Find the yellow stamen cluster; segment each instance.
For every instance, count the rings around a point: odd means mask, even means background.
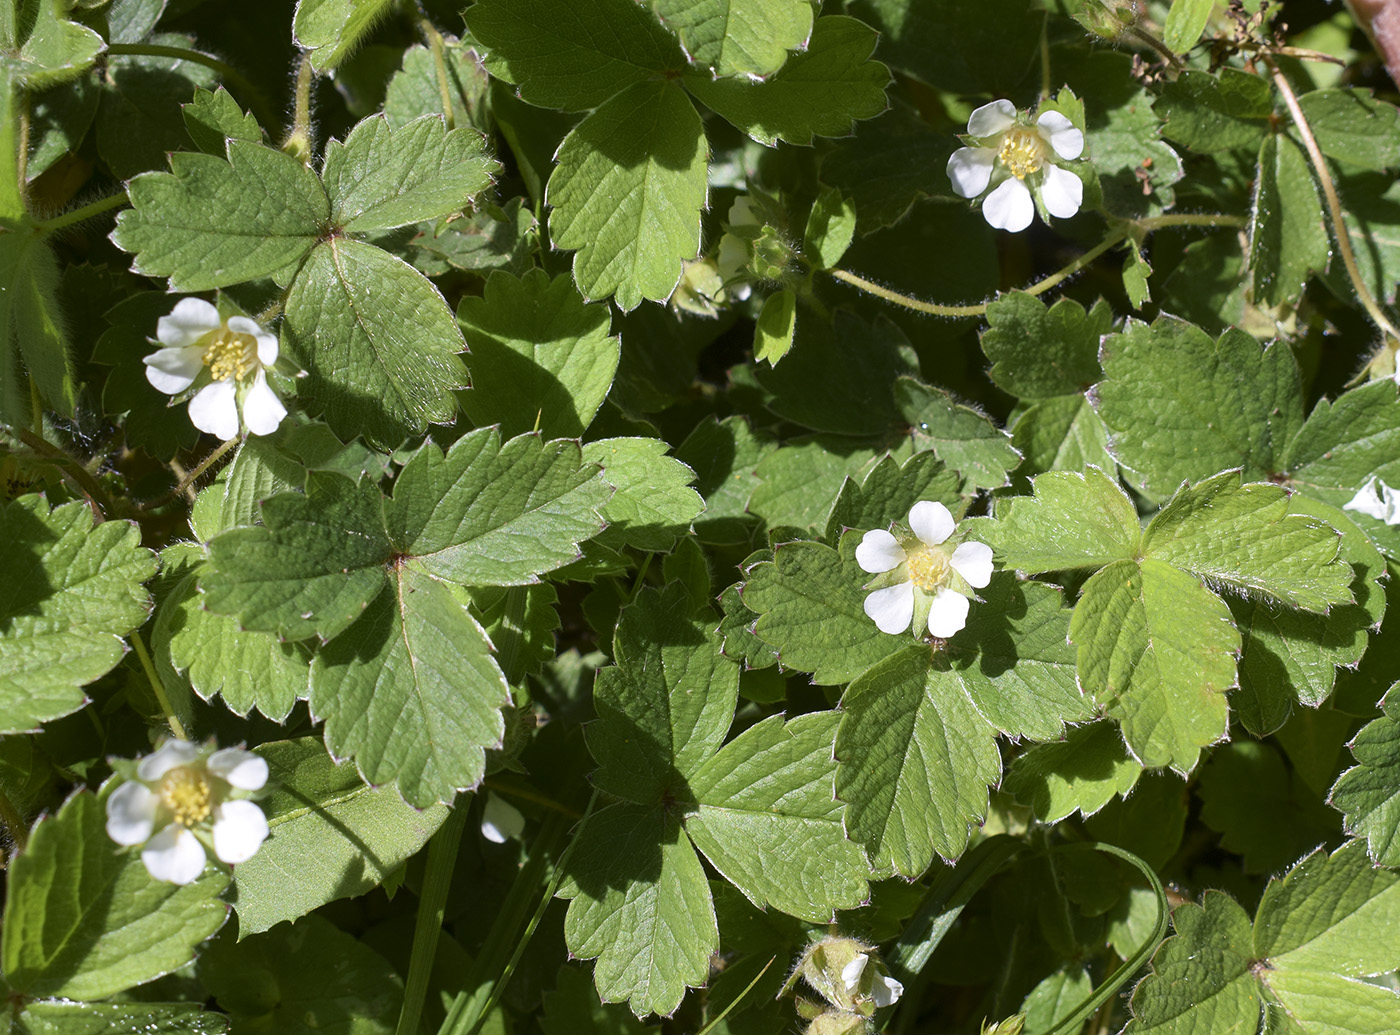
[[[170,770],[162,777],[159,787],[159,796],[162,803],[172,814],[175,821],[186,827],[192,827],[204,820],[212,810],[212,793],[208,778],[202,770],[184,766],[179,766]]]
[[[907,569],[911,582],[920,589],[929,592],[936,590],[945,580],[949,567],[948,556],[938,547],[924,547],[909,554],[907,561]]]
[[[1043,166],[1046,154],[1046,141],[1036,129],[1022,126],[1015,126],[1005,132],[997,158],[1016,178],[1020,179],[1039,171]]]
[[[214,380],[242,380],[257,364],[257,341],[252,335],[232,332],[226,328],[220,328],[204,351],[203,363],[210,368],[210,373]]]

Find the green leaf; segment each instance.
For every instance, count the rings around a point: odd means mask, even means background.
[[[497,660],[509,684],[520,686],[528,675],[536,674],[556,656],[556,633],[561,624],[557,608],[559,594],[549,582],[528,586],[475,588],[469,592],[471,603],[494,649]]]
[[[187,1003],[105,1003],[97,1004],[69,1001],[38,1000],[26,1003],[16,1012],[14,1032],[24,1035],[146,1035],[150,1033],[169,1033],[173,1035],[223,1035],[229,1031],[229,1020],[226,1015]]]
[[[920,198],[949,195],[949,183],[944,171],[950,155],[958,143],[955,137],[934,131],[910,106],[892,97],[892,109],[880,117],[858,123],[853,136],[831,140],[831,148],[821,158],[820,172],[821,182],[840,188],[859,214],[862,234],[897,224]]]
[[[836,266],[851,244],[857,224],[856,209],[853,201],[834,188],[826,188],[817,198],[808,217],[803,244],[803,256],[817,264],[817,268],[828,269]]]
[[[171,971],[194,959],[196,947],[224,924],[228,907],[217,898],[228,882],[227,874],[210,868],[194,883],[182,886],[154,880],[141,862],[139,850],[121,851],[106,834],[103,800],[83,790],[72,795],[56,813],[36,823],[25,850],[12,858],[8,874],[2,954],[5,978],[11,988],[28,996],[51,996],[74,999],[102,999]]]
[[[1011,428],[1013,446],[1022,454],[1030,474],[1056,470],[1081,471],[1092,465],[1114,477],[1118,470],[1117,461],[1109,451],[1109,433],[1102,419],[1084,395],[1066,395],[1043,400],[1022,411]]]
[[[1119,723],[1132,755],[1148,767],[1167,766],[1186,774],[1194,767],[1200,749],[1225,737],[1228,726],[1226,691],[1235,685],[1240,638],[1225,604],[1194,577],[1153,558],[1137,563],[1119,559],[1101,570],[1086,582],[1071,622],[1070,637],[1077,647],[1079,681]]]
[[[765,362],[774,367],[791,350],[795,333],[797,297],[795,292],[785,289],[775,292],[765,299],[755,324],[753,348],[755,363]]]
[[[751,82],[741,78],[712,79],[692,73],[686,77],[686,85],[699,100],[758,142],[774,147],[779,140],[795,144],[810,144],[814,136],[843,136],[851,132],[856,121],[871,118],[886,110],[885,88],[890,78],[887,66],[871,59],[878,34],[859,20],[836,14],[816,19],[806,50],[792,56],[777,74],[765,81]]]
[[[627,545],[651,552],[671,550],[678,538],[688,535],[693,520],[704,511],[704,501],[691,486],[695,476],[693,471],[680,461],[667,456],[670,449],[664,440],[652,438],[610,438],[588,443],[583,450],[584,461],[602,465],[602,479],[616,490],[599,511],[609,526],[596,538],[602,545],[617,549]]]
[[[0,583],[7,587],[0,618],[0,733],[34,730],[38,724],[78,710],[88,701],[80,688],[110,671],[127,652],[123,637],[146,622],[151,603],[142,583],[156,573],[154,555],[139,545],[140,535],[135,523],[113,520],[94,525],[92,510],[83,502],[64,503],[50,512],[43,497],[30,494],[0,507]]]
[[[388,13],[393,4],[387,0],[298,0],[293,20],[293,35],[298,44],[311,52],[312,65],[317,72],[325,73],[342,63],[363,41],[378,21]]]
[[[1375,99],[1369,91],[1357,89],[1323,89],[1304,94],[1297,99],[1313,132],[1319,149],[1329,157],[1378,172],[1400,165],[1400,111],[1393,105]]]
[[[761,458],[756,469],[759,484],[752,490],[747,509],[771,527],[782,526],[809,527],[824,523],[833,499],[848,476],[856,475],[886,453],[883,449],[875,450],[855,440],[835,436],[822,435],[790,440]]]
[[[1045,823],[1056,823],[1077,811],[1087,817],[1097,812],[1116,797],[1127,795],[1142,774],[1142,766],[1128,755],[1114,723],[1101,721],[1084,726],[1071,728],[1062,742],[1034,745],[1012,762],[1003,782],[1003,789],[1033,809],[1037,819]]]
[[[1400,858],[1400,721],[1395,718],[1395,705],[1388,700],[1386,714],[1359,730],[1349,747],[1357,763],[1338,778],[1328,797],[1328,803],[1344,814],[1345,829],[1349,834],[1366,838],[1369,856],[1379,865],[1394,866]]]
[[[347,232],[361,234],[395,228],[459,212],[470,205],[472,197],[489,187],[498,165],[487,156],[484,138],[472,129],[446,130],[443,117],[428,115],[393,129],[383,116],[370,116],[357,124],[342,143],[333,139],[327,146],[322,178],[331,203],[333,222]]]
[[[1331,605],[1352,603],[1350,566],[1339,557],[1340,536],[1336,529],[1307,514],[1290,513],[1289,490],[1274,484],[1242,485],[1239,471],[1226,471],[1179,492],[1151,521],[1142,538],[1142,555],[1240,591],[1267,596],[1313,612],[1326,613]]]
[[[913,505],[924,500],[942,502],[956,515],[964,505],[959,495],[960,480],[940,462],[931,450],[915,454],[901,465],[891,456],[884,457],[867,472],[862,482],[848,476],[828,516],[825,535],[828,542],[837,542],[846,528],[861,530],[887,528],[895,521],[907,524],[908,514]]]
[[[31,381],[51,407],[66,415],[72,414],[76,395],[68,336],[58,297],[59,265],[53,252],[40,235],[27,229],[0,233],[0,414],[9,422],[23,427],[33,420],[28,388],[19,376],[17,360],[22,359]]]
[[[97,152],[115,177],[128,178],[151,169],[163,168],[168,152],[185,149],[188,137],[181,104],[192,99],[198,90],[214,88],[219,78],[212,68],[181,57],[142,53],[108,56],[101,80],[103,89],[94,127]],[[161,33],[146,43],[183,50],[197,45],[190,36]],[[221,146],[216,153],[221,159],[225,153]]]
[[[1049,308],[1037,298],[1022,292],[1010,292],[1000,296],[987,308],[988,329],[981,334],[981,347],[993,366],[987,375],[1003,390],[1022,399],[1035,400],[1082,393],[1104,376],[1099,363],[1099,341],[1112,325],[1112,308],[1101,300],[1088,312],[1074,299],[1062,298]]]
[[[556,165],[547,189],[547,202],[552,206],[551,235],[556,248],[577,250],[573,267],[575,280],[586,299],[601,299],[615,293],[618,307],[630,312],[644,299],[659,301],[669,297],[681,274],[681,262],[696,257],[700,246],[700,214],[706,200],[708,149],[700,117],[681,89],[672,82],[640,82],[609,99],[575,127],[559,147]],[[606,0],[642,12],[641,6],[628,0]]]
[[[788,52],[800,49],[807,43],[813,24],[812,7],[803,0],[651,0],[650,5],[664,24],[674,32],[692,62],[710,68],[716,76],[765,77],[777,72],[788,58]]]
[[[22,4],[14,4],[15,12],[1,27],[0,47],[6,52],[6,64],[13,64],[16,79],[27,89],[35,92],[75,78],[91,67],[105,47],[102,37],[92,29],[67,19],[71,5],[55,0],[38,0]]]
[[[1000,777],[1000,760],[993,731],[965,695],[961,682],[926,644],[909,644],[854,679],[842,699],[842,722],[835,745],[838,760],[837,796],[847,803],[847,823],[852,837],[867,847],[875,872],[916,878],[929,866],[935,853],[952,860],[967,846],[970,826],[980,822],[987,810],[988,787]]]
[[[49,89],[30,99],[30,151],[25,171],[30,182],[54,166],[70,152],[76,152],[82,145],[91,127],[101,101],[102,91],[91,77],[84,76],[72,82]],[[5,217],[16,223],[25,216],[22,203],[0,205],[6,209]]]
[[[383,115],[395,129],[427,114],[445,114],[453,127],[472,126],[486,133],[489,127],[488,104],[489,78],[476,51],[450,36],[444,36],[441,49],[442,65],[446,74],[451,111],[445,113],[437,71],[438,66],[432,50],[420,44],[409,47],[403,54],[401,69],[389,80],[384,100]]]
[[[235,284],[268,275],[285,274],[310,251],[330,223],[330,203],[316,175],[287,153],[249,141],[231,141],[227,146],[228,160],[210,154],[180,153],[170,155],[171,173],[144,173],[131,181],[127,190],[133,207],[120,213],[112,239],[121,248],[135,254],[132,271],[151,277],[169,277],[171,291],[190,292]]]
[[[695,471],[695,488],[705,500],[705,512],[693,522],[701,542],[717,545],[747,545],[758,518],[748,512],[749,499],[758,485],[757,467],[762,459],[777,448],[769,439],[756,433],[743,416],[730,416],[719,422],[712,416],[701,421],[675,450],[675,457]]]
[[[559,969],[554,990],[544,993],[539,1024],[546,1035],[643,1035],[658,1030],[651,1026],[645,1026],[636,1018],[621,1008],[600,1003],[585,969],[576,965],[564,964]]]
[[[1032,574],[1063,570],[1098,568],[1116,561],[1135,558],[1142,537],[1135,508],[1121,488],[1101,471],[1091,467],[1083,473],[1053,472],[1038,476],[1033,482],[1034,498],[1012,497],[992,522],[976,522],[974,535],[993,547],[1004,566]]]
[[[606,306],[586,304],[567,277],[553,278],[536,268],[520,279],[499,270],[488,279],[482,297],[464,296],[456,316],[469,343],[472,386],[460,396],[463,409],[476,425],[501,424],[502,434],[515,435],[536,427],[547,437],[577,437],[583,434],[607,395],[620,355],[619,337],[609,336],[610,316]]]
[[[263,744],[255,750],[268,761],[270,793],[260,803],[267,815],[271,836],[252,859],[238,865],[234,870],[235,900],[240,939],[264,931],[285,920],[295,920],[329,901],[361,895],[383,882],[394,870],[419,851],[447,817],[447,807],[435,804],[421,811],[406,804],[392,788],[372,788],[364,783],[351,762],[336,763],[318,739],[306,737]]]
[[[1174,53],[1185,54],[1195,46],[1206,26],[1214,5],[1212,0],[1173,0],[1164,25],[1163,42]]]
[[[743,663],[745,672],[769,668],[778,664],[777,650],[756,635],[751,629],[759,616],[742,603],[740,586],[732,585],[724,590],[720,596],[720,604],[724,614],[720,627],[724,656]]]
[[[246,112],[223,87],[219,86],[214,90],[196,89],[193,100],[181,106],[182,117],[187,131],[198,149],[204,153],[219,156],[224,155],[227,139],[255,142],[262,141],[262,130],[255,118]]]
[[[1287,136],[1269,135],[1260,148],[1258,179],[1250,225],[1250,259],[1255,299],[1270,304],[1296,301],[1312,272],[1326,271],[1332,252],[1309,162],[1301,146]]]
[[[286,301],[282,340],[289,356],[309,373],[298,392],[346,441],[360,433],[373,444],[392,447],[431,424],[449,422],[457,412],[453,390],[466,384],[466,369],[459,355],[466,345],[449,308],[436,287],[408,264],[370,245],[337,237],[315,248],[292,284]]]
[[[1130,319],[1124,331],[1106,338],[1103,347],[1104,380],[1094,390],[1097,408],[1111,434],[1110,447],[1122,465],[1137,473],[1136,483],[1153,497],[1166,498],[1185,481],[1206,478],[1226,468],[1241,467],[1246,481],[1266,480],[1282,470],[1284,448],[1303,423],[1302,398],[1297,364],[1287,343],[1277,342],[1262,350],[1256,339],[1233,327],[1215,341],[1195,326],[1172,317],[1160,317],[1150,325]]]
[[[403,1001],[403,983],[386,959],[356,936],[341,930],[321,916],[312,916],[239,943],[223,938],[212,943],[200,958],[199,978],[240,1030],[263,1028],[288,1035],[310,1035],[327,1029],[354,1032],[358,1035],[392,1035]]]
[[[486,65],[491,74],[517,86],[521,97],[532,104],[571,111],[595,110],[619,93],[685,67],[685,58],[675,40],[642,5],[628,0],[481,0],[468,11],[467,24],[472,36],[487,48]]]
[[[944,463],[962,476],[962,490],[968,494],[983,488],[998,488],[1010,484],[1009,473],[1019,464],[1021,457],[1011,442],[1011,436],[976,408],[958,402],[946,390],[924,384],[912,377],[899,376],[894,385],[895,403],[904,419],[912,428],[912,439],[916,449],[932,449]]]
[[[1218,76],[1203,71],[1187,69],[1173,82],[1165,83],[1153,109],[1167,120],[1161,135],[1193,151],[1205,153],[1257,147],[1266,131],[1273,108],[1270,84],[1263,78],[1228,66],[1221,69]]]

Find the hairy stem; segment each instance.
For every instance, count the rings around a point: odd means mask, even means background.
[[[215,463],[227,453],[230,449],[241,441],[238,436],[224,442],[191,471],[183,476],[175,487],[154,501],[140,506],[140,510],[151,510],[163,505],[179,497]]]
[[[282,146],[282,150],[294,156],[306,166],[310,166],[313,155],[310,94],[314,76],[310,51],[304,51],[301,56],[297,72],[294,103],[293,124]]]
[[[188,734],[180,720],[175,714],[163,684],[156,671],[152,660],[139,630],[132,633],[129,639],[172,732],[179,739],[188,740]]]
[[[56,463],[73,482],[80,493],[88,499],[97,522],[105,520],[106,512],[111,508],[111,501],[96,479],[81,463],[64,451],[53,445],[39,435],[21,426],[12,425],[11,430],[21,442],[36,453]]]
[[[435,74],[447,130],[453,130],[455,120],[450,87],[444,51],[442,35],[430,21],[426,18],[421,21],[421,27],[430,47],[434,63]]]
[[[127,204],[129,200],[126,191],[114,195],[69,211],[51,219],[42,221],[36,224],[39,230],[47,235],[95,217],[113,209]]]

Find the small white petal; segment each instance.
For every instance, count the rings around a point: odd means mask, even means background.
[[[902,995],[904,990],[902,983],[892,978],[882,975],[877,975],[872,985],[872,997],[877,1008],[882,1008],[890,1006],[897,1002]]]
[[[142,860],[151,876],[155,879],[181,885],[189,884],[199,877],[203,871],[206,859],[204,848],[189,830],[178,824],[171,823],[164,828],[148,841],[141,854]]]
[[[144,358],[147,381],[160,392],[172,395],[178,394],[190,386],[203,368],[203,350],[197,347],[172,347],[161,349]]]
[[[1042,200],[1048,213],[1058,218],[1070,218],[1078,212],[1083,200],[1083,182],[1074,173],[1054,165],[1045,165],[1044,176],[1040,191]]]
[[[214,775],[224,780],[232,786],[241,790],[259,790],[266,784],[269,772],[267,763],[260,755],[238,748],[225,748],[214,752],[208,759],[207,768]]]
[[[512,838],[518,838],[524,830],[525,818],[514,806],[496,794],[488,792],[481,825],[482,834],[487,840],[500,844]]]
[[[932,636],[945,639],[950,637],[965,627],[970,605],[968,598],[946,587],[941,587],[934,596],[929,614],[928,630]]]
[[[275,431],[287,413],[286,408],[267,382],[265,371],[259,370],[245,396],[243,403],[243,417],[250,433],[254,435],[267,435]]]
[[[1037,123],[1042,135],[1061,159],[1068,160],[1076,159],[1082,154],[1084,141],[1082,132],[1062,113],[1055,111],[1046,111],[1039,116]]]
[[[234,800],[223,803],[214,809],[213,839],[215,854],[222,861],[229,864],[245,862],[256,854],[269,832],[266,818],[261,808],[254,801]]]
[[[938,545],[945,541],[954,531],[955,522],[950,512],[942,503],[931,501],[920,501],[911,508],[908,517],[910,526],[921,541],[928,545]]]
[[[975,109],[968,120],[968,135],[980,138],[1003,132],[1015,123],[1017,110],[1009,100],[999,99]]]
[[[199,430],[212,434],[222,440],[234,438],[238,434],[239,425],[235,386],[231,380],[215,382],[200,390],[190,402],[188,410],[191,421]]]
[[[1380,486],[1384,509],[1384,515],[1383,519],[1387,525],[1393,525],[1400,524],[1400,493],[1382,481]]]
[[[860,567],[868,573],[881,573],[892,570],[907,559],[907,555],[896,539],[888,530],[875,529],[866,532],[856,550],[855,556]]]
[[[747,242],[734,234],[723,234],[716,257],[716,265],[722,281],[726,283],[741,275],[749,260],[749,252]]]
[[[257,341],[257,353],[259,361],[263,366],[268,367],[276,363],[280,353],[278,337],[270,332],[259,330],[255,336]]]
[[[163,743],[159,749],[143,759],[138,766],[138,776],[142,781],[157,781],[170,770],[193,761],[198,754],[198,748],[188,741],[177,739],[169,739]]]
[[[990,148],[963,147],[957,150],[950,156],[946,170],[955,192],[963,198],[976,198],[987,188],[995,162],[997,152]]]
[[[200,298],[188,297],[179,301],[171,313],[158,319],[157,326],[157,339],[161,344],[171,347],[183,347],[192,345],[200,338],[221,326],[222,321],[214,305]]]
[[[982,209],[985,219],[991,226],[1011,232],[1020,232],[1030,225],[1034,214],[1034,205],[1029,190],[1021,180],[1012,177],[1004,181],[984,200]]]
[[[841,976],[847,992],[854,992],[857,986],[868,962],[868,954],[861,953],[856,956],[842,969]]]
[[[1342,509],[1346,511],[1355,511],[1379,520],[1385,520],[1386,507],[1376,487],[1376,479],[1373,475]]]
[[[740,195],[735,199],[730,208],[727,221],[732,226],[741,226],[745,225],[756,226],[761,224],[750,197],[746,195]]]
[[[906,582],[871,592],[865,599],[863,607],[866,615],[872,619],[881,631],[890,634],[898,634],[908,629],[912,620],[914,600],[914,590],[912,582]]]
[[[140,844],[151,838],[158,801],[158,797],[140,782],[127,782],[116,789],[109,797],[106,804],[107,818],[106,829],[109,837],[118,844],[127,846]]]
[[[993,568],[993,552],[989,546],[979,542],[969,541],[960,544],[954,551],[949,563],[962,578],[975,588],[984,588],[989,584]]]

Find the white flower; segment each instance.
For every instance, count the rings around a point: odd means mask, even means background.
[[[883,1008],[894,1004],[902,995],[904,990],[901,982],[872,969],[868,990],[861,991],[861,981],[867,969],[869,958],[866,953],[859,953],[842,970],[841,976],[847,992],[853,994],[869,994],[876,1007]]]
[[[248,317],[234,316],[224,320],[212,304],[197,298],[183,298],[169,315],[159,318],[156,337],[163,347],[145,358],[147,379],[158,391],[177,396],[198,383],[199,389],[189,401],[190,420],[199,429],[227,441],[240,433],[240,418],[251,434],[264,435],[274,431],[288,412],[266,381],[266,368],[276,362],[279,350],[277,338]]]
[[[884,633],[897,634],[908,629],[915,617],[916,603],[926,618],[929,634],[939,638],[949,638],[965,626],[970,604],[959,582],[976,589],[988,586],[992,572],[992,550],[980,542],[963,542],[950,552],[944,545],[955,529],[955,521],[942,503],[921,500],[912,507],[907,518],[914,537],[897,538],[889,531],[878,529],[866,532],[856,551],[857,562],[864,571],[874,574],[891,573],[884,586],[876,589],[865,598],[864,611]]]
[[[267,762],[259,756],[238,748],[211,750],[185,741],[171,739],[136,765],[134,777],[121,785],[107,798],[107,833],[116,843],[126,846],[143,845],[141,858],[152,878],[182,885],[192,883],[203,872],[206,860],[205,841],[211,837],[214,855],[225,864],[236,864],[252,858],[268,835],[268,824],[261,808],[245,796],[262,788],[268,777]]]
[[[721,238],[715,261],[729,301],[743,301],[750,297],[753,287],[747,278],[746,269],[752,255],[752,243],[739,235],[726,232]],[[749,197],[742,195],[735,199],[730,208],[727,221],[730,227],[761,227],[762,222]]]
[[[488,792],[483,812],[481,827],[482,834],[487,840],[500,844],[509,839],[519,837],[525,827],[525,818],[513,805],[493,792]]]
[[[1000,182],[982,202],[983,215],[991,226],[1017,233],[1029,226],[1035,213],[1034,192],[1050,215],[1063,219],[1075,215],[1083,201],[1083,184],[1079,177],[1057,163],[1076,159],[1083,153],[1083,134],[1064,114],[1045,110],[1033,123],[1004,98],[975,109],[968,122],[968,134],[976,144],[958,149],[949,159],[946,170],[956,193],[965,198],[976,198],[985,192],[995,176]]]
[[[1400,493],[1381,480],[1377,486],[1377,478],[1373,475],[1350,501],[1343,506],[1343,510],[1358,512],[1384,522],[1388,525],[1400,525]]]

